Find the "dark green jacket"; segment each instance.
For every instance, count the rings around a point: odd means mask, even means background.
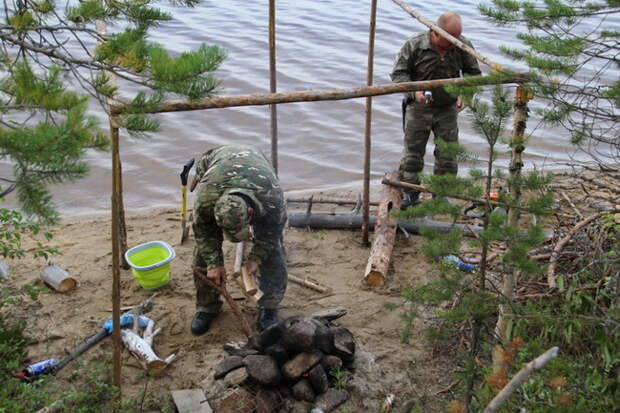
[[[411,37],[402,47],[397,57],[391,75],[392,82],[403,82],[455,78],[465,75],[481,75],[477,60],[466,52],[455,46],[451,47],[443,57],[432,47],[430,40],[430,30]],[[432,89],[434,106],[442,106],[455,103],[456,99],[448,94],[443,88]],[[472,43],[462,36],[458,39],[473,48]]]

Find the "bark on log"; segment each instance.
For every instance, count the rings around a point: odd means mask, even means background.
[[[361,229],[362,223],[362,217],[358,215],[342,214],[337,215],[325,213],[315,213],[311,214],[301,213],[296,214],[288,214],[289,226],[303,228],[326,229],[338,229],[357,230]],[[473,233],[478,234],[482,231],[482,227],[475,225],[454,224],[445,222],[423,219],[419,220],[398,220],[398,226],[403,228],[409,232],[417,234],[419,233],[420,228],[428,228],[440,232],[448,232],[458,227],[463,232],[465,236],[474,236]],[[369,226],[372,231],[376,223],[376,217],[371,216],[369,222]]]
[[[496,84],[519,83],[527,81],[530,76],[526,73],[507,74],[502,80],[494,76],[483,76],[396,83],[377,85],[348,89],[308,90],[280,93],[256,94],[222,97],[211,97],[193,101],[185,100],[174,100],[165,102],[158,107],[143,113],[157,113],[198,110],[220,108],[247,106],[317,101],[340,100],[424,90],[450,85],[465,85],[472,86],[477,85]],[[125,105],[118,105],[111,108],[111,115],[131,113]]]
[[[41,270],[41,278],[44,282],[55,290],[59,292],[66,292],[71,290],[75,288],[78,282],[72,277],[64,270],[60,267],[56,265],[50,265]]]
[[[386,280],[393,247],[395,241],[398,221],[390,216],[391,211],[399,211],[402,195],[400,190],[392,186],[384,185],[382,191],[381,201],[379,207],[373,240],[370,254],[364,276],[364,282],[368,285],[375,287],[384,285]],[[386,174],[386,178],[394,180],[398,179],[398,172],[391,172]]]
[[[153,331],[154,323],[151,319],[146,327],[142,338],[132,330],[124,329],[121,331],[121,335],[123,343],[139,360],[145,368],[145,369],[151,373],[159,374],[169,364],[174,360],[175,355],[173,354],[164,359],[158,357],[152,348],[152,340],[160,331],[160,329]],[[134,325],[138,324],[136,321]]]

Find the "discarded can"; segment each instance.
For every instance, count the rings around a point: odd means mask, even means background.
[[[27,377],[34,377],[50,372],[51,369],[58,364],[58,361],[52,358],[47,360],[41,361],[30,365],[26,367],[23,371]]]
[[[454,255],[448,255],[443,258],[443,262],[455,264],[460,270],[466,272],[470,272],[474,270],[475,269],[475,265],[474,264],[470,264],[465,262],[458,257]]]

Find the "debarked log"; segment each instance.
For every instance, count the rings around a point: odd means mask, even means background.
[[[399,211],[402,195],[400,190],[392,186],[384,185],[382,191],[381,200],[378,211],[374,236],[370,253],[364,276],[364,281],[366,284],[374,287],[384,285],[386,279],[397,230],[397,220],[389,215],[391,211]],[[398,172],[390,172],[386,174],[386,178],[391,179],[398,179]]]
[[[317,213],[308,214],[304,213],[290,213],[288,217],[289,226],[299,228],[360,230],[362,226],[362,216],[360,215]],[[411,233],[418,234],[421,228],[426,228],[443,233],[452,231],[454,228],[458,228],[467,236],[475,236],[472,234],[479,234],[483,228],[477,225],[468,225],[425,219],[420,219],[410,220],[398,219],[398,226]],[[374,215],[369,218],[369,229],[374,230],[377,219]]]
[[[41,278],[44,282],[55,290],[59,292],[66,292],[73,289],[77,286],[77,281],[72,277],[64,270],[60,267],[56,265],[47,265],[41,272]]]

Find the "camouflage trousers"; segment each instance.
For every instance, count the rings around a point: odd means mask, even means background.
[[[414,184],[420,184],[419,172],[423,172],[426,147],[431,131],[433,132],[435,139],[439,138],[447,142],[458,142],[457,111],[455,105],[449,105],[442,107],[431,107],[416,103],[407,105],[405,120],[404,149],[404,155],[400,163],[399,172],[403,181]],[[458,168],[456,159],[445,154],[436,146],[434,153],[435,157],[434,174],[440,175],[445,174],[457,174]]]
[[[260,263],[259,267],[258,282],[258,286],[264,295],[257,302],[257,307],[270,308],[277,308],[284,296],[287,286],[288,277],[286,265],[285,253],[282,238],[281,236],[277,245],[267,259]],[[194,281],[196,289],[196,311],[202,311],[210,313],[217,313],[221,311],[222,303],[219,293],[203,283],[199,278],[194,275]],[[276,228],[271,228],[268,230],[283,232],[284,226],[284,222]],[[254,228],[255,233],[260,230],[255,223]],[[196,265],[200,265],[199,261]]]

